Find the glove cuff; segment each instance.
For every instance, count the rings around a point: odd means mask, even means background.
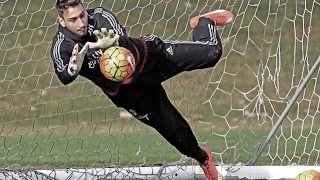
[[[72,76],[72,77],[77,75],[78,74],[77,70],[73,68],[73,67],[69,65],[67,68],[67,71],[70,76]]]

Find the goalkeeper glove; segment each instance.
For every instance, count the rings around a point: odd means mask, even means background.
[[[78,74],[81,69],[84,59],[85,56],[88,50],[89,47],[86,43],[85,46],[80,50],[82,51],[78,52],[79,46],[80,45],[76,44],[73,49],[72,53],[72,57],[71,55],[68,67],[68,73],[70,76],[74,76]]]
[[[88,45],[90,49],[100,48],[102,49],[106,49],[112,46],[116,46],[120,44],[118,43],[119,37],[120,36],[116,34],[115,35],[114,30],[109,30],[108,32],[106,28],[101,28],[101,33],[99,30],[95,30],[93,33],[97,38],[98,39],[97,42],[87,42]]]

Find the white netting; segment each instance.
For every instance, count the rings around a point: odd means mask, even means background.
[[[191,40],[191,30],[188,26],[188,20],[193,16],[216,9],[228,9],[236,15],[235,23],[218,29],[224,46],[224,55],[215,68],[181,74],[164,83],[167,93],[174,104],[191,125],[201,145],[205,145],[212,148],[216,161],[227,164],[247,163],[252,159],[279,117],[319,56],[320,4],[317,0],[274,0],[268,1],[258,0],[230,1],[212,0],[167,0],[163,1],[151,0],[130,1],[120,0],[97,1],[93,0],[84,0],[85,5],[90,8],[102,6],[113,11],[132,37],[152,33],[163,38],[183,40]],[[57,29],[57,15],[54,5],[55,1],[35,0],[1,0],[0,6],[0,167],[7,169],[39,168],[43,169],[72,168],[150,166],[154,164],[169,164],[180,160],[181,155],[155,131],[129,116],[121,109],[116,108],[100,90],[85,78],[77,78],[72,84],[65,86],[61,84],[55,74],[49,53],[51,44],[51,40]],[[289,164],[312,165],[317,164],[320,155],[319,128],[319,86],[317,70],[291,109],[257,163],[261,165],[285,165]],[[185,160],[180,163],[186,165],[195,163],[191,160]]]

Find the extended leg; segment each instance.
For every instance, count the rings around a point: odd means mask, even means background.
[[[129,85],[122,90],[120,96],[113,97],[112,100],[118,107],[123,107],[135,117],[139,120],[148,125],[153,127],[171,144],[180,152],[201,162],[205,162],[207,156],[201,149],[198,145],[198,143],[189,125],[176,109],[171,103],[168,98],[161,84],[157,84],[144,82],[136,82],[138,83]]]

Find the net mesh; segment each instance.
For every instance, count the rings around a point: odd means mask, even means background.
[[[213,68],[183,73],[163,83],[168,95],[173,103],[190,124],[201,146],[211,146],[216,161],[226,164],[248,163],[255,154],[318,57],[320,44],[318,36],[320,29],[320,4],[318,0],[276,0],[268,1],[256,0],[234,1],[200,0],[158,1],[154,0],[138,1],[113,0],[103,1],[84,0],[84,4],[89,8],[100,6],[110,9],[116,14],[130,36],[139,36],[152,33],[164,39],[191,40],[192,31],[188,26],[188,20],[196,15],[217,9],[227,9],[237,16],[234,24],[218,28],[224,47],[224,53],[219,63]],[[154,130],[134,119],[122,109],[116,108],[100,89],[84,78],[77,78],[72,84],[65,86],[60,83],[54,72],[53,64],[50,57],[51,40],[57,29],[57,16],[53,1],[24,0],[20,1],[0,0],[0,167],[7,169],[41,168],[45,169],[70,168],[150,166],[157,164],[168,164],[179,161],[182,165],[194,164],[192,159],[180,161],[181,155]],[[256,164],[263,165],[285,165],[290,164],[313,165],[319,162],[320,147],[319,134],[319,86],[317,69]]]

